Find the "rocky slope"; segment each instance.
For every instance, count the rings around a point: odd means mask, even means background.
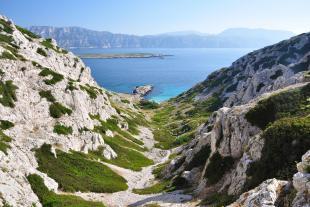
[[[296,170],[295,161],[299,161],[301,157],[310,147],[309,103],[310,91],[309,79],[310,61],[310,33],[306,33],[268,47],[253,52],[237,60],[230,67],[219,70],[213,73],[204,81],[171,101],[175,105],[191,102],[204,103],[216,97],[220,100],[223,107],[213,113],[205,124],[201,125],[192,141],[176,150],[178,156],[170,162],[162,174],[168,179],[177,177],[183,185],[193,190],[198,197],[205,198],[205,205],[224,205],[228,204],[241,194],[254,187],[258,187],[244,194],[231,206],[277,206],[276,202],[285,186],[289,186],[287,181],[275,180],[268,180],[259,185],[264,180],[272,178],[291,180]],[[298,192],[294,200],[294,194],[290,199],[294,201],[287,206],[307,206],[310,202],[300,201],[309,198],[309,167],[308,170],[299,170],[306,174],[301,175],[298,173],[294,175],[294,187]],[[299,180],[299,187],[296,187],[296,176],[301,176]]]

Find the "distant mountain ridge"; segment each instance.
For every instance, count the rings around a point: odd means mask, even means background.
[[[30,26],[29,30],[45,38],[52,38],[56,40],[61,47],[70,48],[256,48],[266,46],[288,38],[294,35],[292,32],[287,31],[260,29],[236,28],[228,29],[218,34],[214,35],[206,34],[193,31],[184,31],[167,33],[156,35],[146,35],[142,36],[123,34],[118,34],[105,31],[96,31],[78,27],[61,27],[39,26]]]

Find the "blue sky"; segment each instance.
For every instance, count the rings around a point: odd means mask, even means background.
[[[0,0],[0,13],[5,15],[12,19],[16,23],[22,26],[38,25],[61,26],[79,26],[96,30],[104,30],[114,32],[134,34],[154,34],[177,31],[188,30],[193,30],[208,33],[217,33],[228,28],[238,27],[259,28],[288,30],[297,33],[310,32],[310,0],[87,0],[7,0]]]

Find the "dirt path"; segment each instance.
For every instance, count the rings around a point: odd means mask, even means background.
[[[132,192],[132,189],[137,188],[144,188],[149,186],[154,183],[154,176],[151,171],[159,164],[166,162],[169,158],[170,152],[169,150],[161,150],[154,147],[155,141],[152,132],[147,128],[140,128],[141,132],[138,138],[143,141],[145,146],[150,150],[144,154],[155,162],[155,164],[150,166],[145,167],[140,171],[138,172],[127,169],[122,168],[108,163],[103,163],[108,166],[113,170],[125,178],[129,187],[126,191],[122,191],[114,193],[74,193],[77,195],[87,200],[98,201],[102,202],[109,207],[124,207],[128,206],[132,207],[143,206],[148,203],[156,203],[162,206],[189,207],[192,205],[188,203],[185,204],[182,202],[191,200],[192,196],[184,194],[180,191],[176,191],[168,193],[157,194],[139,195]]]

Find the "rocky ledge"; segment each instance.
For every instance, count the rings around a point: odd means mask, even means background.
[[[142,86],[136,86],[134,90],[133,89],[133,94],[136,95],[138,95],[142,97],[147,95],[148,94],[152,91],[154,87],[151,85],[144,85]]]

